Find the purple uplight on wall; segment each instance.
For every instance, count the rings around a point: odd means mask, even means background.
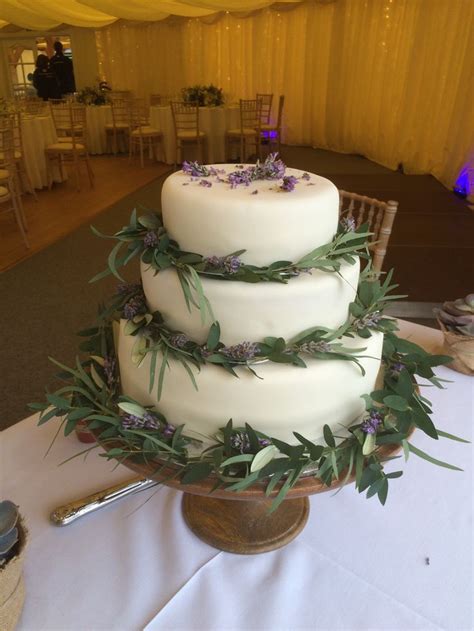
[[[466,198],[474,192],[474,169],[469,166],[465,166],[461,171],[453,187],[453,191],[456,196],[462,199]]]

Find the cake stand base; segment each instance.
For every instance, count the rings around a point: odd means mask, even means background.
[[[305,526],[309,513],[309,501],[307,497],[285,500],[274,513],[268,513],[272,500],[249,501],[245,500],[228,500],[184,493],[182,503],[183,515],[188,526],[196,536],[217,549],[238,554],[256,554],[266,552],[283,547],[295,538]]]

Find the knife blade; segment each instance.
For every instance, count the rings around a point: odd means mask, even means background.
[[[155,481],[143,478],[137,477],[119,484],[115,485],[68,503],[53,510],[50,515],[50,519],[52,523],[58,526],[66,526],[80,518],[131,494],[145,489],[157,484]]]

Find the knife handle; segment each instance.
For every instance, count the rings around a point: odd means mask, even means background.
[[[85,497],[71,502],[55,509],[50,515],[50,519],[52,523],[58,526],[64,526],[69,524],[81,517],[108,505],[117,500],[137,491],[156,485],[155,481],[138,477],[97,492]]]

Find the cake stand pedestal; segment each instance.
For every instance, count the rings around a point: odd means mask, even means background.
[[[283,547],[290,542],[303,530],[309,516],[309,503],[308,496],[336,489],[341,486],[346,475],[342,472],[340,481],[336,480],[329,486],[310,475],[301,478],[288,492],[285,499],[273,513],[268,513],[272,500],[278,493],[282,483],[276,486],[268,498],[265,493],[266,484],[258,483],[240,492],[228,491],[221,488],[215,489],[216,477],[210,477],[198,482],[184,485],[176,478],[180,470],[176,464],[160,468],[157,463],[139,463],[130,458],[121,462],[144,478],[151,479],[183,492],[182,507],[185,522],[195,535],[217,549],[240,554],[254,554],[266,552]],[[382,457],[390,457],[401,451],[397,445],[385,445],[378,450]],[[355,481],[353,476],[346,480],[348,484]]]

